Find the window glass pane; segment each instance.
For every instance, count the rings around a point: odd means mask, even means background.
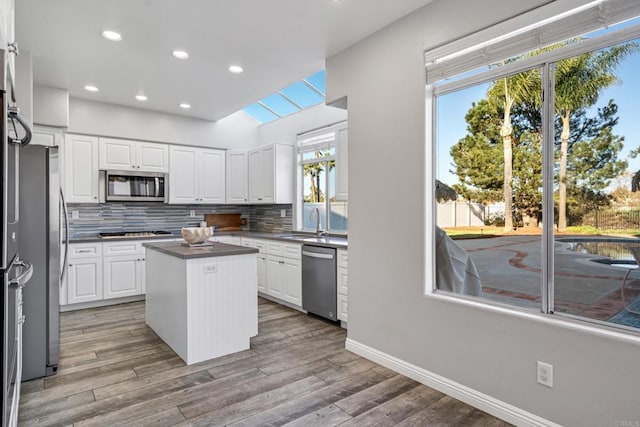
[[[292,85],[282,90],[281,92],[290,99],[303,108],[306,108],[324,101],[324,97],[313,90],[303,82],[297,82]]]
[[[542,219],[541,86],[541,73],[538,68],[440,96],[436,99],[436,285],[438,289],[480,297],[499,302],[540,309],[542,232],[538,225]]]
[[[269,108],[281,116],[285,116],[292,113],[299,111],[299,108],[294,105],[279,94],[276,93],[264,98],[260,101]]]
[[[555,233],[554,270],[555,312],[640,328],[640,272],[637,268],[640,261],[640,196],[638,184],[640,176],[640,159],[634,157],[639,148],[640,117],[640,79],[637,72],[640,66],[639,39],[634,44],[624,43],[605,49],[567,58],[556,63],[555,82],[555,139],[554,144],[555,166]]]
[[[319,213],[319,226],[321,230],[326,230],[325,198],[327,194],[326,190],[326,178],[327,162],[319,162],[303,165],[303,230],[314,230],[315,232]]]
[[[310,83],[313,87],[320,91],[324,96],[325,92],[325,70],[322,70],[310,76],[303,79]]]
[[[262,123],[266,123],[278,118],[279,117],[259,104],[255,103],[244,108],[243,111]]]
[[[331,156],[335,155],[335,147],[331,147],[323,149],[305,152],[302,153],[302,158],[303,160],[307,160],[329,156]]]

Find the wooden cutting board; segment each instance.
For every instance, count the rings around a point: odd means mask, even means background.
[[[217,231],[241,231],[242,220],[240,213],[217,213],[215,214],[206,214],[204,215],[207,226],[216,226]]]

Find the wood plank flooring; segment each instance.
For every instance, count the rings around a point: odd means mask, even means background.
[[[63,313],[61,317],[61,348],[58,375],[24,383],[20,409],[20,426],[59,426],[224,426],[410,426],[449,425],[502,427],[508,424],[447,396],[345,350],[346,332],[335,325],[260,298],[259,305],[259,335],[252,339],[249,350],[188,366],[145,325],[144,302]]]

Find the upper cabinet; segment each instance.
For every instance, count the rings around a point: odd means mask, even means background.
[[[107,138],[100,138],[99,146],[100,148],[100,159],[99,168],[102,170],[120,170],[124,171],[129,170],[166,173],[169,172],[168,161],[168,156],[169,148],[166,144],[124,140]]]
[[[66,201],[70,203],[99,203],[98,148],[98,138],[89,136],[65,134],[64,153],[64,186]]]
[[[274,204],[287,203],[293,203],[293,166],[293,147],[289,145],[279,144],[273,144],[252,149],[248,151],[249,200],[252,203],[270,203]]]
[[[336,156],[338,160],[336,163],[336,197],[335,195],[336,200],[340,200],[344,201],[348,200],[348,130],[345,123],[345,125],[338,128],[336,132]]]
[[[244,204],[248,203],[248,152],[245,150],[234,150],[226,152],[226,160],[227,164],[226,173],[226,201],[230,204]]]
[[[178,146],[170,146],[169,154],[170,162],[169,193],[169,203],[176,204],[221,204],[226,202],[225,191],[225,152],[220,150]]]

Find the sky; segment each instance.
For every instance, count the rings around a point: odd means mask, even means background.
[[[629,164],[628,170],[635,172],[640,170],[640,157],[633,159],[628,158],[629,151],[640,146],[640,72],[640,52],[635,52],[623,61],[616,70],[620,82],[602,92],[597,104],[590,112],[594,112],[597,107],[606,105],[609,99],[614,99],[618,106],[619,123],[614,129],[614,133],[625,137],[624,147],[620,154],[620,159],[627,159]],[[436,110],[439,115],[437,122],[437,178],[450,185],[458,182],[457,177],[449,172],[453,168],[448,149],[466,134],[466,124],[464,117],[474,101],[484,98],[489,84],[473,87],[448,95],[439,98]],[[635,41],[640,43],[640,39]]]

